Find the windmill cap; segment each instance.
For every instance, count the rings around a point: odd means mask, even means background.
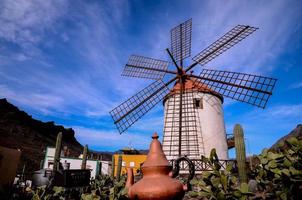
[[[159,137],[157,133],[154,133],[152,137],[152,141],[150,145],[150,149],[148,154],[146,160],[142,166],[143,167],[147,167],[164,166],[171,166],[168,161],[164,153],[163,152],[161,144],[158,140]]]
[[[206,84],[201,82],[194,78],[187,76],[185,80],[184,81],[184,91],[194,91],[211,94],[219,98],[223,104],[223,96],[219,93],[213,90]],[[180,84],[178,80],[170,91],[169,94],[166,95],[164,99],[164,103],[170,97],[176,94],[180,93]]]

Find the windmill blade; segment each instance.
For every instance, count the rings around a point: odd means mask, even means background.
[[[163,99],[163,97],[169,93],[168,85],[173,82],[177,78],[172,78],[169,82],[165,83],[160,80],[155,81],[145,88],[124,102],[112,110],[110,113],[115,123],[120,134],[127,130],[128,128],[144,115],[150,110],[159,102]]]
[[[194,57],[192,58],[195,62],[185,70],[187,72],[193,68],[196,64],[204,65],[206,64],[227,50],[235,45],[258,29],[254,27],[241,25],[238,25],[232,29],[205,49],[198,54]]]
[[[166,73],[171,73],[171,72],[167,70],[169,63],[169,62],[161,60],[145,57],[143,56],[133,55],[131,56],[130,56],[129,60],[125,66],[125,67],[122,73],[122,76],[136,77],[141,78],[145,78],[158,80],[163,78]]]
[[[211,89],[220,94],[226,97],[257,106],[262,108],[266,108],[265,107],[269,98],[272,94],[272,91],[277,80],[278,79],[249,74],[234,72],[224,71],[207,69],[203,69],[199,77],[197,76],[192,76],[199,79],[198,81],[206,85]]]
[[[191,56],[191,46],[192,26],[192,19],[190,19],[186,21],[175,27],[171,30],[171,48],[172,54],[176,61],[181,61],[186,58]]]

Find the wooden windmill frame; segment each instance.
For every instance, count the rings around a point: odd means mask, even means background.
[[[167,48],[166,50],[176,70],[168,70],[169,62],[167,61],[134,55],[130,56],[129,60],[125,66],[122,75],[125,76],[152,79],[156,80],[133,96],[112,110],[110,113],[119,132],[123,133],[157,104],[170,92],[168,86],[175,82],[180,84],[178,137],[179,135],[178,148],[178,157],[182,156],[182,134],[183,106],[184,83],[189,77],[199,84],[207,85],[210,89],[223,96],[253,105],[264,109],[271,95],[277,79],[273,78],[243,73],[218,70],[208,69],[203,68],[200,74],[196,75],[189,72],[199,64],[204,66],[218,56],[238,43],[258,29],[254,27],[243,25],[237,25],[209,46],[192,58],[194,62],[185,68],[183,65],[183,60],[191,56],[192,18],[182,23],[171,30],[171,50]],[[162,80],[167,73],[175,76],[166,82]]]

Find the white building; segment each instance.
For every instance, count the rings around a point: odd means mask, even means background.
[[[221,95],[207,87],[207,85],[200,83],[189,78],[186,78],[184,85],[184,92],[182,96],[182,115],[181,156],[186,155],[190,158],[200,159],[202,155],[209,156],[212,148],[215,148],[219,159],[228,159],[228,151],[225,127],[222,107],[223,99]],[[165,110],[164,121],[163,151],[166,155],[168,160],[179,158],[179,122],[180,100],[180,84],[177,82],[174,87],[165,98],[164,103]]]
[[[109,168],[110,161],[104,161],[87,159],[86,165],[86,169],[91,169],[91,178],[94,178],[101,173],[102,174],[109,174],[110,166]],[[83,158],[73,158],[61,156],[60,161],[61,164],[62,162],[62,166],[66,166],[66,164],[69,165],[69,169],[81,169],[82,159]],[[53,167],[54,158],[55,152],[55,148],[49,147],[47,147],[43,165],[44,170],[45,169],[52,169]]]

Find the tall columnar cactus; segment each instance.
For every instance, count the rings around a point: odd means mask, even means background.
[[[81,169],[86,169],[87,154],[88,152],[88,146],[87,143],[84,147],[83,154],[82,162]]]
[[[100,160],[99,165],[99,175],[102,175],[102,162]]]
[[[121,173],[122,165],[122,155],[119,155],[118,157],[117,172],[117,179],[119,182]]]
[[[59,132],[57,136],[56,146],[54,159],[53,170],[53,174],[55,174],[58,169],[60,161],[61,150],[62,144],[62,132]]]
[[[111,176],[114,177],[115,175],[115,157],[113,154],[112,159],[112,172]]]
[[[238,170],[240,183],[247,183],[247,179],[246,164],[246,155],[244,137],[243,130],[241,126],[242,125],[236,124],[234,128],[235,147],[236,151],[236,157]]]
[[[44,165],[44,160],[41,160],[40,163],[40,169],[43,169]]]

